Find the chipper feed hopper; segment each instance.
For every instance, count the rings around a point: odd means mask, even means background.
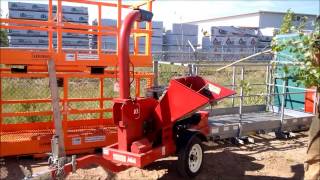
[[[171,155],[178,154],[178,169],[182,176],[191,177],[197,175],[201,168],[203,158],[202,141],[207,141],[207,136],[209,132],[208,119],[208,111],[200,111],[206,106],[236,93],[234,91],[208,81],[198,76],[183,77],[176,79],[172,79],[166,89],[160,96],[148,97],[140,97],[134,98],[130,97],[130,86],[129,65],[130,61],[129,52],[129,38],[132,26],[135,21],[151,21],[153,13],[143,10],[136,9],[129,13],[124,20],[120,33],[119,62],[119,73],[120,97],[114,99],[113,114],[114,123],[117,127],[118,135],[118,141],[117,143],[104,148],[102,154],[89,155],[81,158],[75,159],[70,163],[63,165],[64,174],[76,169],[83,167],[89,164],[98,164],[109,170],[116,171],[122,170],[131,166],[135,166],[141,168],[149,164],[158,159]],[[51,170],[52,175],[57,177],[57,167]]]

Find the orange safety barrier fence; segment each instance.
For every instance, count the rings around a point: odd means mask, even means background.
[[[48,73],[31,72],[25,74],[19,73],[12,73],[7,69],[1,69],[0,94],[1,98],[0,105],[0,111],[1,115],[0,122],[0,157],[15,155],[24,155],[28,154],[39,155],[50,152],[51,148],[50,142],[54,131],[52,119],[52,112]],[[65,136],[65,145],[67,153],[78,153],[91,151],[97,148],[108,145],[117,141],[116,129],[113,124],[112,117],[112,99],[118,96],[117,88],[113,84],[117,84],[116,73],[112,71],[105,71],[104,74],[95,75],[87,73],[57,73],[59,89],[61,111]],[[153,73],[147,73],[137,72],[134,73],[131,93],[137,97],[144,93],[144,88],[152,86]]]
[[[60,96],[60,105],[62,116],[66,150],[68,154],[91,152],[96,148],[102,147],[117,142],[117,132],[112,121],[112,99],[118,96],[117,90],[117,69],[118,51],[111,52],[102,48],[102,36],[114,36],[119,42],[119,34],[123,12],[127,9],[139,7],[152,12],[152,0],[145,1],[139,4],[133,5],[122,4],[121,0],[106,2],[91,0],[60,0],[54,1],[57,8],[55,17],[53,13],[53,0],[48,0],[48,21],[0,18],[0,29],[9,29],[31,30],[48,32],[48,46],[44,48],[22,48],[0,47],[0,89],[0,157],[18,155],[27,155],[42,156],[51,151],[51,139],[54,133],[47,64],[50,59],[55,60]],[[132,31],[134,42],[134,50],[130,54],[133,67],[143,67],[152,65],[151,44],[152,27],[150,22],[146,23],[145,28],[141,28],[137,21]],[[97,18],[97,25],[82,24],[65,21],[63,17],[62,7],[65,2],[86,6],[92,6],[96,8]],[[63,48],[63,33],[97,35],[97,48],[83,49],[73,49]],[[150,87],[153,82],[153,74],[146,72],[130,72],[133,80],[131,92],[137,97],[144,93],[144,89]],[[102,25],[102,15],[104,7],[116,9],[117,26],[111,27]],[[145,37],[145,49],[141,50],[138,43],[140,37]],[[15,73],[11,71],[18,66],[24,66],[23,72]],[[93,74],[93,68],[105,69],[99,74]],[[57,41],[57,47],[52,46],[54,37]]]
[[[125,5],[119,0],[115,3],[103,2],[91,0],[57,0],[57,11],[56,16],[53,16],[53,4],[52,0],[48,0],[48,21],[35,20],[17,19],[0,18],[1,25],[0,26],[1,29],[9,29],[32,30],[48,32],[48,47],[43,49],[35,48],[0,48],[1,55],[0,60],[2,64],[19,65],[31,65],[46,66],[48,59],[54,59],[58,70],[63,66],[73,70],[78,70],[87,67],[96,67],[117,66],[117,50],[111,53],[103,49],[102,48],[102,36],[114,36],[119,42],[119,33],[121,26],[121,20],[123,16],[123,11],[128,8],[145,7],[145,10],[152,11],[152,0],[146,1],[138,5]],[[150,22],[147,22],[145,28],[140,28],[139,24],[137,21],[132,31],[132,35],[134,39],[134,49],[131,55],[132,64],[136,67],[147,66],[152,66],[151,43],[152,26]],[[63,18],[62,6],[64,2],[69,2],[77,4],[94,6],[97,10],[97,25],[83,24],[65,21]],[[71,33],[80,34],[97,35],[97,49],[65,49],[62,45],[63,38],[62,33]],[[117,9],[117,27],[102,26],[102,9],[105,7]],[[145,49],[143,50],[139,49],[139,40],[141,37],[145,37]],[[53,46],[53,32],[56,32],[57,46],[55,49]]]

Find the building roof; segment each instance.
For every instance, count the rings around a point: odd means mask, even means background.
[[[220,20],[225,20],[242,17],[247,17],[254,16],[262,14],[286,14],[286,12],[282,12],[268,11],[257,11],[259,12],[254,12],[250,13],[235,15],[228,16],[213,18],[200,20],[185,22],[188,23],[202,23],[215,21]],[[316,17],[318,15],[312,14],[308,14],[294,13],[297,15],[308,16],[312,16]]]

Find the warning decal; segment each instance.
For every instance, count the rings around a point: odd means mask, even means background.
[[[105,138],[107,137],[103,136],[87,136],[89,137],[85,137],[85,141],[86,143],[89,142],[98,142],[105,141]]]

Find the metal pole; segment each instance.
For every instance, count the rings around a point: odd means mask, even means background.
[[[270,66],[269,78],[268,89],[269,87],[268,92],[268,105],[270,105],[272,109],[272,112],[274,112],[273,106],[271,102],[272,100],[273,95],[272,97],[271,94],[273,91],[273,86],[271,84],[273,83],[271,83],[273,80],[273,68],[274,67]]]
[[[267,65],[266,71],[266,75],[265,80],[266,85],[265,85],[267,97],[266,95],[265,100],[266,101],[265,104],[266,104],[266,108],[268,108],[268,104],[269,100],[268,102],[269,96],[269,88],[268,84],[269,78],[270,65]]]
[[[318,89],[316,88],[314,92],[314,96],[313,107],[313,113],[316,114],[316,107],[318,103],[319,105],[320,102],[316,102],[318,101],[317,97]]]
[[[234,66],[233,65],[232,72],[233,70],[232,75],[232,90],[235,90],[235,81],[236,71],[236,67]],[[234,95],[232,98],[232,107],[234,107]]]
[[[198,75],[198,69],[197,65],[193,64],[192,65],[192,75]]]
[[[158,61],[153,61],[153,66],[154,80],[154,85],[156,88],[159,84],[158,78],[159,74],[159,70],[158,69],[159,65]]]
[[[192,64],[188,64],[188,69],[189,73],[188,71],[190,77],[191,76],[193,75],[193,65]]]
[[[224,57],[224,50],[222,45],[221,50],[221,61],[223,61]]]
[[[57,143],[58,147],[53,148],[59,151],[54,155],[59,156],[56,158],[60,158],[65,156],[64,136],[60,109],[59,104],[59,94],[57,82],[56,72],[55,63],[53,59],[50,59],[48,63],[49,83],[50,88],[51,92],[51,97],[53,113],[54,126],[55,130],[55,136],[57,140]]]
[[[240,98],[239,113],[239,118],[241,124],[242,122],[242,113],[243,99],[243,88],[244,74],[244,68],[242,65],[241,70],[241,82],[242,84],[240,90]]]
[[[286,91],[286,85],[287,81],[285,77],[286,77],[286,73],[284,73],[283,84],[282,95],[281,104],[281,108],[280,121],[281,119],[280,131],[281,131],[283,123],[284,115],[285,104],[286,98],[286,94],[287,96]]]

